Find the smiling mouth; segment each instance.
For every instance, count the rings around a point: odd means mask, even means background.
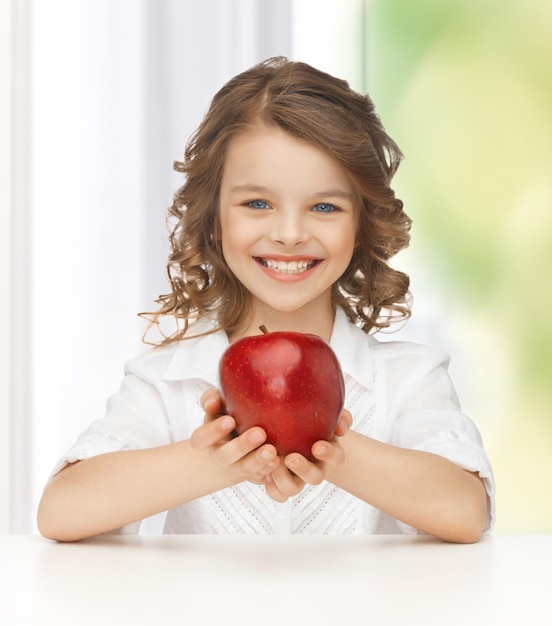
[[[308,271],[320,262],[319,260],[301,260],[285,262],[287,261],[265,258],[256,257],[257,262],[270,270],[285,274],[297,274]]]

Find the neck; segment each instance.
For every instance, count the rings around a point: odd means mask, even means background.
[[[275,311],[273,310],[261,312],[252,312],[244,322],[230,337],[230,341],[233,342],[241,338],[248,336],[256,335],[261,333],[260,326],[264,326],[269,332],[288,331],[312,334],[317,335],[329,342],[333,328],[334,316],[334,312],[332,308],[325,314],[321,314],[321,310],[317,310],[315,314],[300,314],[296,311],[290,312]]]

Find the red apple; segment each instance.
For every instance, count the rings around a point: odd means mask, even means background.
[[[221,357],[219,368],[221,390],[226,406],[226,412],[234,417],[238,435],[254,426],[261,426],[267,433],[267,441],[275,446],[279,454],[283,456],[291,452],[298,452],[312,460],[311,446],[318,440],[330,440],[334,434],[344,403],[345,390],[343,377],[337,357],[327,342],[316,335],[294,332],[268,332],[261,326],[264,334],[243,338],[230,345]]]

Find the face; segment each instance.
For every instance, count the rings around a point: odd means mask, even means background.
[[[349,265],[355,245],[356,227],[354,190],[346,171],[339,163],[316,147],[292,136],[277,128],[259,125],[235,137],[229,145],[221,184],[219,213],[224,257],[230,269],[251,294],[252,318],[261,321],[293,316],[296,320],[300,318],[312,327],[319,320],[333,317],[331,297],[332,287]]]

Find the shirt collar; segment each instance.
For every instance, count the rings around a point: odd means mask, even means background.
[[[172,357],[162,376],[163,380],[172,381],[196,378],[202,379],[214,385],[218,384],[218,364],[223,352],[229,345],[228,337],[223,330],[213,331],[216,326],[214,321],[208,318],[203,318],[190,327],[191,336],[178,342]]]
[[[343,373],[349,375],[367,389],[371,390],[373,386],[373,372],[374,372],[371,346],[378,341],[370,336],[349,320],[343,309],[337,308],[330,344],[340,363]]]
[[[193,334],[190,338],[179,341],[168,365],[162,375],[163,380],[172,381],[195,378],[199,378],[218,386],[218,364],[223,352],[230,344],[225,332],[221,330],[197,337],[193,335],[212,331],[215,327],[214,321],[206,318],[195,323],[191,330]],[[344,311],[338,308],[330,341],[330,345],[336,354],[344,374],[348,374],[367,389],[373,389],[373,368],[371,346],[376,340],[349,321]]]

